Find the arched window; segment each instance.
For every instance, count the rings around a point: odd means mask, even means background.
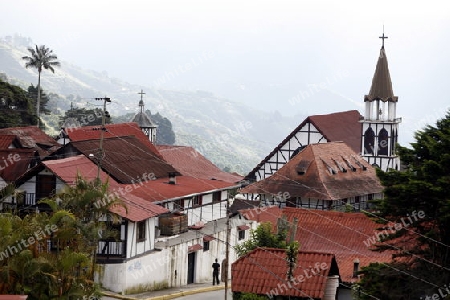
[[[388,133],[386,129],[382,128],[379,132],[378,139],[378,155],[388,155],[389,144],[388,141]]]
[[[391,131],[391,152],[393,156],[395,152],[396,136],[396,132],[393,128]]]
[[[364,135],[364,154],[374,154],[374,146],[375,136],[374,132],[370,126],[365,132]]]

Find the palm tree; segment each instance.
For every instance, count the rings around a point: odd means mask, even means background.
[[[25,56],[21,58],[26,61],[25,68],[35,68],[38,72],[37,98],[36,108],[37,122],[39,127],[40,113],[40,83],[41,73],[43,69],[47,69],[54,73],[54,66],[60,66],[60,62],[57,61],[57,57],[50,49],[45,47],[45,45],[37,46],[36,44],[35,49],[30,47],[29,46],[28,50],[32,56]]]

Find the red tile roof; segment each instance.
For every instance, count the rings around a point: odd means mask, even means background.
[[[114,207],[110,210],[132,221],[140,221],[165,213],[169,212],[167,209],[138,197],[127,191],[136,187],[127,187],[127,185],[118,184],[115,180],[111,178],[104,172],[100,169],[100,177],[103,182],[108,180],[109,184],[109,195],[115,195],[125,203],[127,210],[122,207]],[[83,155],[71,157],[65,159],[44,161],[43,164],[66,184],[73,185],[75,182],[77,174],[79,174],[88,181],[93,180],[97,178],[97,166],[91,161]]]
[[[240,210],[239,212],[247,219],[256,221],[260,223],[265,222],[270,222],[274,225],[278,224],[277,223],[277,221],[282,215],[282,210],[277,206],[262,206],[264,207],[260,207],[252,209],[248,209]]]
[[[324,115],[317,115],[309,116],[301,123],[271,152],[245,177],[252,178],[257,171],[274,155],[287,143],[308,123],[313,124],[322,135],[326,138],[328,142],[342,141],[346,143],[354,152],[359,153],[361,152],[361,145],[362,125],[359,121],[362,117],[357,110],[349,110],[351,111],[340,112]]]
[[[240,182],[244,177],[234,175],[223,171],[202,155],[192,147],[184,146],[156,145],[156,147],[163,157],[183,175],[187,175],[201,179],[214,179],[229,182]]]
[[[360,267],[364,267],[376,262],[383,263],[391,262],[392,258],[392,251],[378,252],[372,250],[372,244],[368,242],[379,230],[381,226],[362,213],[346,213],[333,211],[311,210],[299,208],[284,208],[281,213],[286,216],[288,221],[292,222],[296,217],[298,220],[298,226],[296,234],[296,239],[300,244],[300,250],[305,251],[322,251],[335,254],[338,263],[342,281],[345,282],[354,282],[357,280],[352,277],[353,273],[353,263],[356,258],[360,260]],[[260,222],[265,222],[270,221],[275,226],[277,218],[282,216],[279,212],[276,215],[251,213],[250,209],[242,212],[246,218]]]
[[[157,156],[161,157],[155,146],[151,143],[149,139],[141,130],[135,122],[129,122],[131,123],[108,124],[105,125],[106,131],[104,131],[104,139],[130,136],[134,136],[144,145],[150,149],[152,153],[156,154]],[[68,128],[66,132],[72,142],[90,140],[99,140],[101,136],[101,126],[86,126],[84,127],[72,128]]]
[[[37,163],[36,159],[37,151],[33,149],[21,149],[11,148],[13,149],[0,150],[0,177],[8,183],[11,183],[16,180],[20,177],[30,168],[30,164],[34,161]]]
[[[289,193],[290,197],[295,197],[310,198],[324,200],[338,200],[358,196],[382,192],[383,188],[377,176],[374,168],[342,142],[331,142],[327,143],[313,144],[309,145],[299,153],[273,175],[267,178],[249,185],[242,189],[240,193],[267,194],[277,195],[280,191]]]
[[[60,179],[65,183],[69,185],[74,185],[78,174],[82,175],[83,178],[89,181],[91,181],[97,178],[98,169],[97,165],[83,155],[79,155],[63,159],[42,161],[42,163],[50,170]],[[104,172],[100,169],[100,178],[103,182],[107,180],[112,184],[116,184],[116,182],[112,179]]]
[[[18,138],[22,147],[34,149],[38,151],[41,157],[44,157],[48,155],[59,148],[61,145],[56,142],[56,140],[46,134],[39,128],[35,126],[31,126],[27,127],[16,127],[4,128],[0,129],[0,136],[5,134],[10,135],[16,135]]]
[[[162,178],[145,182],[139,183],[140,187],[135,189],[130,193],[151,202],[159,202],[171,199],[188,197],[196,194],[200,194],[219,190],[223,190],[235,187],[235,184],[216,180],[212,180],[200,179],[189,176],[176,176],[176,184],[168,184],[168,178]]]
[[[112,177],[120,183],[127,184],[142,180],[144,174],[152,174],[152,177],[160,178],[167,177],[169,173],[177,172],[174,168],[163,159],[152,152],[135,136],[124,136],[122,137],[112,137],[108,138],[103,141],[103,148],[104,156],[101,161],[101,167]],[[90,154],[98,155],[99,149],[99,140],[84,140],[82,141],[71,142],[72,146],[82,152],[86,157],[90,157]]]
[[[232,292],[254,293],[261,295],[273,295],[288,296],[312,299],[323,299],[328,276],[333,275],[339,275],[335,259],[333,254],[308,251],[299,251],[297,258],[297,263],[292,276],[297,279],[289,284],[287,278],[288,266],[286,260],[286,253],[284,249],[264,248],[258,248],[243,256],[233,263],[231,267],[232,277]]]
[[[18,138],[17,139],[16,135],[3,134],[1,135],[0,136],[0,149],[5,150],[5,149],[9,149],[11,145],[14,145],[14,143],[18,144],[16,147],[20,146]]]

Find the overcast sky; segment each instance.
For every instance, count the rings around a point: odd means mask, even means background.
[[[448,88],[450,81],[450,3],[430,1],[413,4],[409,1],[236,1],[132,1],[59,1],[15,0],[0,2],[0,36],[19,34],[33,39],[35,44],[44,44],[53,50],[63,62],[69,62],[87,69],[107,72],[109,76],[142,85],[191,90],[203,89],[237,102],[242,102],[267,110],[277,110],[286,116],[298,113],[319,114],[352,109],[362,110],[363,98],[369,90],[381,44],[380,36],[384,25],[387,38],[385,45],[395,94],[399,97],[398,115],[403,117],[400,142],[407,143],[412,142],[412,132],[444,115],[450,104]]]

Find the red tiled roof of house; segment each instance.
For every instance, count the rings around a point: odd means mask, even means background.
[[[293,222],[294,218],[298,218],[298,225],[296,235],[296,239],[300,244],[300,250],[305,251],[323,251],[335,254],[339,267],[341,278],[343,282],[355,282],[357,278],[353,278],[353,266],[355,258],[360,260],[360,268],[367,266],[371,263],[387,263],[392,261],[392,251],[377,252],[370,249],[374,249],[372,241],[377,240],[376,235],[382,226],[372,220],[363,213],[347,213],[332,211],[314,210],[310,210],[299,208],[287,208],[282,209],[282,214],[286,216],[288,221]],[[276,215],[251,213],[248,210],[244,211],[246,218],[260,222],[265,222],[270,221],[275,229],[276,223],[276,219],[282,215],[278,212]]]
[[[16,135],[18,138],[22,147],[34,149],[38,151],[41,157],[45,157],[52,152],[58,149],[61,145],[56,142],[56,140],[49,136],[39,128],[35,126],[30,126],[26,127],[16,127],[4,128],[0,129],[0,136],[5,134],[10,135]]]
[[[351,111],[340,112],[324,115],[317,115],[309,116],[308,118],[313,125],[324,135],[329,142],[333,142],[342,141],[348,145],[353,151],[359,154],[361,151],[361,144],[362,124],[359,122],[361,117],[360,113],[356,110],[349,110]]]
[[[162,158],[156,155],[145,146],[142,141],[134,136],[124,136],[122,137],[112,137],[108,138],[103,141],[103,150],[104,156],[101,160],[101,167],[112,177],[120,183],[127,184],[147,179],[141,179],[146,174],[153,174],[150,178],[154,177],[158,178],[167,177],[169,173],[178,173],[173,167]],[[99,151],[99,140],[83,140],[70,142],[74,147],[83,153],[86,157],[90,157],[90,154],[96,155]]]
[[[33,149],[23,149],[11,148],[13,149],[0,150],[0,177],[8,183],[11,183],[16,180],[24,174],[29,168],[33,161],[37,162],[36,159],[37,152]]]
[[[170,184],[167,177],[135,184],[134,186],[140,186],[139,188],[135,188],[131,193],[134,195],[152,202],[158,202],[171,199],[188,197],[194,195],[218,190],[222,190],[235,187],[236,185],[232,183],[222,181],[214,180],[200,179],[189,176],[176,176],[176,184]]]
[[[87,181],[91,181],[97,178],[98,170],[98,166],[82,154],[77,156],[55,160],[49,160],[41,162],[50,170],[60,179],[65,183],[69,185],[75,184],[76,179],[79,174]],[[112,179],[104,172],[100,170],[100,178],[104,183],[107,179],[112,185],[117,183]]]
[[[127,191],[132,189],[118,183],[104,172],[100,169],[100,178],[103,182],[108,181],[109,187],[109,195],[118,197],[123,201],[126,206],[126,211],[123,207],[119,206],[112,207],[111,210],[119,215],[132,221],[140,221],[165,213],[169,212],[168,210],[134,195]],[[86,180],[91,181],[97,178],[98,167],[95,164],[83,155],[71,157],[65,159],[44,161],[43,164],[50,170],[60,179],[68,185],[74,185],[78,173]]]
[[[324,295],[326,285],[329,275],[339,275],[339,271],[333,254],[299,250],[296,266],[292,275],[297,279],[289,284],[287,278],[288,266],[286,260],[286,253],[285,249],[266,248],[257,248],[246,255],[242,256],[232,264],[231,269],[233,282],[232,287],[233,292],[253,293],[261,295],[272,295],[289,296],[310,299],[322,299]]]
[[[289,193],[290,197],[297,197],[318,199],[325,200],[336,200],[376,193],[380,193],[383,188],[377,176],[374,168],[342,142],[329,142],[331,143],[310,144],[293,158],[273,175],[267,178],[249,185],[242,189],[240,193],[267,194],[277,195],[280,192]]]
[[[244,177],[234,175],[223,171],[193,148],[188,146],[157,145],[156,147],[163,157],[182,174],[201,179],[214,179],[229,182],[240,182]]]
[[[19,141],[16,135],[5,134],[1,134],[3,135],[0,135],[0,149],[2,150],[9,149],[10,146],[14,144],[15,140],[18,144],[19,143]],[[20,145],[16,145],[18,146]]]
[[[245,209],[238,211],[247,219],[256,221],[260,223],[265,222],[271,222],[274,226],[277,224],[277,220],[282,217],[282,210],[277,206],[262,206],[264,207],[260,207],[252,209]]]
[[[162,158],[161,154],[158,151],[155,146],[151,143],[149,139],[142,131],[135,122],[128,122],[130,123],[108,124],[105,125],[106,131],[104,131],[104,139],[130,136],[134,136],[144,145],[149,148],[151,152],[158,156]],[[89,140],[99,140],[101,136],[101,126],[84,126],[86,127],[70,128],[66,129],[66,133],[69,137],[69,139],[73,142]]]
[[[287,217],[289,221],[293,221],[293,217],[299,220],[296,236],[296,239],[300,242],[302,250],[321,251],[325,251],[335,254],[340,269],[341,277],[344,282],[354,282],[356,278],[352,278],[354,261],[357,258],[360,262],[360,268],[367,266],[371,263],[387,263],[392,261],[392,251],[378,252],[372,250],[372,245],[366,246],[368,239],[373,238],[381,226],[362,213],[345,213],[330,211],[308,210],[292,208],[286,208],[282,211]]]

